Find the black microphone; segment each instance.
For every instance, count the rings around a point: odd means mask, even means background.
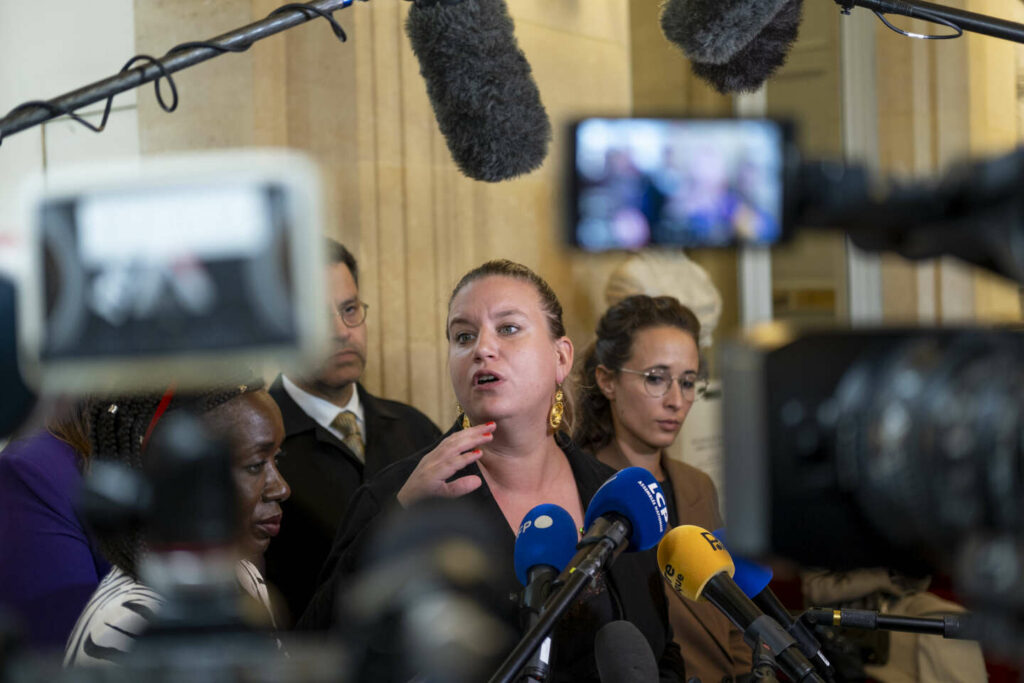
[[[768,585],[774,576],[770,568],[739,556],[733,556],[734,572],[733,579],[742,591],[767,615],[779,623],[796,641],[802,653],[811,661],[822,676],[828,680],[834,680],[834,671],[832,665],[821,649],[820,645],[808,626],[802,620],[795,620]],[[714,530],[713,535],[729,549],[729,544],[725,528]]]
[[[764,29],[729,60],[720,64],[693,62],[691,66],[695,75],[709,83],[720,93],[751,92],[758,90],[785,62],[790,49],[797,38],[799,26],[802,16],[802,0],[787,0],[775,17]]]
[[[667,0],[662,7],[660,21],[663,32],[667,39],[678,46],[691,61],[713,64],[724,64],[732,59],[772,22],[788,0]]]
[[[504,0],[414,0],[405,27],[425,81],[432,108],[456,165],[467,177],[490,182],[501,181],[531,172],[540,166],[546,157],[551,136],[551,127],[529,65],[514,36],[514,25]]]
[[[769,22],[755,35],[748,39],[749,31],[723,27],[720,34],[715,34],[715,40],[705,39],[717,46],[718,50],[696,49],[693,56],[683,47],[684,52],[692,59],[691,66],[694,74],[711,85],[721,94],[757,91],[785,62],[791,47],[797,38],[802,14],[802,0],[785,0],[781,4],[774,0],[765,4],[777,10]],[[759,6],[760,0],[752,0],[739,6],[749,7],[752,16],[761,16]],[[723,61],[709,61],[719,59],[735,46],[736,51]],[[673,21],[673,31],[675,24],[685,22],[686,16]],[[666,36],[674,42],[678,41],[665,29]],[[693,29],[705,27],[694,22]],[[710,53],[710,59],[701,58]]]
[[[618,620],[607,623],[598,632],[595,638],[595,655],[596,665],[601,683],[647,683],[659,680],[659,669],[652,650],[646,639],[635,625],[627,621]]]
[[[479,681],[498,664],[515,639],[514,611],[494,569],[512,562],[498,542],[502,529],[481,518],[475,505],[464,499],[432,498],[395,510],[370,529],[360,572],[348,580],[337,601],[337,618],[350,662],[348,679],[364,681],[407,681],[416,676],[424,680],[460,682]]]
[[[829,660],[822,651],[820,644],[811,631],[803,621],[795,619],[779,600],[770,588],[766,587],[751,599],[766,615],[776,620],[796,641],[801,651],[815,666],[818,671],[828,680],[834,680],[834,668]]]
[[[658,548],[658,564],[673,590],[682,598],[696,600],[703,596],[730,619],[744,634],[744,640],[754,649],[761,641],[771,650],[781,668],[790,679],[798,683],[825,683],[805,656],[800,652],[796,642],[776,621],[762,612],[746,595],[731,577],[734,572],[733,560],[720,541],[707,531],[695,526],[685,525],[674,528],[665,535]]]
[[[839,627],[873,630],[877,629],[935,635],[948,639],[962,639],[973,640],[977,639],[975,618],[970,612],[943,615],[938,617],[914,617],[882,614],[876,611],[853,609],[829,609],[813,608],[806,611],[801,617],[811,623]]]

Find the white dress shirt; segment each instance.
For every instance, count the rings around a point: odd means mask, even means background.
[[[305,413],[341,441],[344,441],[345,435],[333,427],[332,423],[337,416],[343,412],[350,411],[355,415],[364,444],[367,440],[366,428],[363,408],[360,401],[358,391],[354,384],[351,397],[347,404],[341,408],[325,399],[310,393],[300,388],[286,376],[282,375],[282,383],[286,392]]]

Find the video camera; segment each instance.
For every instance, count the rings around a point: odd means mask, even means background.
[[[0,280],[0,376],[7,388],[0,416],[0,439],[20,428],[38,395],[84,397],[201,389],[277,368],[306,369],[321,359],[328,340],[323,243],[325,220],[319,173],[311,161],[293,152],[266,150],[195,154],[71,169],[35,179],[25,187],[21,233],[11,239],[2,260],[9,270]],[[337,680],[345,668],[345,649],[295,643],[289,650],[296,659],[287,660],[266,634],[252,632],[238,605],[234,543],[237,532],[235,489],[226,445],[184,410],[163,419],[149,448],[145,471],[134,471],[101,458],[93,459],[78,514],[96,530],[123,531],[139,524],[147,534],[150,549],[139,568],[145,582],[165,599],[164,607],[122,669],[56,671],[56,662],[11,656],[0,633],[0,678],[7,680],[192,680],[231,670],[247,680]]]
[[[566,211],[567,243],[586,251],[664,247],[696,247],[775,244],[791,238],[801,228],[841,230],[859,247],[873,251],[891,251],[913,259],[954,256],[1019,281],[1024,280],[1024,198],[1019,191],[1024,179],[1024,148],[996,158],[958,163],[941,178],[910,182],[882,181],[862,166],[804,158],[797,147],[792,123],[767,119],[669,119],[593,118],[575,122],[569,135],[570,157]]]
[[[291,152],[237,151],[162,158],[132,163],[112,163],[52,173],[29,184],[25,189],[21,239],[15,242],[16,264],[0,288],[0,328],[8,332],[0,375],[18,380],[40,393],[80,394],[105,391],[162,390],[173,381],[180,387],[207,385],[238,374],[238,367],[293,366],[315,362],[328,340],[322,277],[316,277],[322,254],[323,211],[318,172],[308,160]],[[13,396],[20,405],[4,406],[4,434],[12,430],[30,398]]]
[[[841,570],[882,565],[917,575],[942,570],[953,575],[964,598],[988,614],[992,642],[1024,644],[1024,345],[1019,329],[899,329],[802,331],[772,323],[727,346],[721,355],[727,515],[733,549],[742,554],[783,556],[809,566]],[[688,247],[775,243],[806,227],[844,231],[859,247],[918,259],[951,255],[1024,283],[1024,148],[999,157],[955,165],[940,178],[911,182],[880,182],[861,167],[801,159],[788,124],[763,120],[588,119],[574,126],[569,225],[569,243],[589,251],[657,246]]]

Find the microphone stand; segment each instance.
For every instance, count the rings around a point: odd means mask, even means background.
[[[919,0],[833,0],[843,8],[843,13],[848,15],[853,7],[857,6],[872,10],[877,13],[900,15],[946,25],[961,31],[965,30],[1024,44],[1024,24],[1022,24]]]
[[[26,102],[14,108],[0,120],[0,143],[8,135],[30,128],[63,115],[68,115],[99,133],[106,122],[106,114],[98,128],[75,116],[73,112],[81,107],[113,97],[118,94],[164,78],[170,80],[169,75],[228,52],[242,52],[257,41],[314,19],[322,17],[329,20],[338,38],[344,42],[345,34],[331,16],[334,11],[351,6],[356,0],[315,0],[302,4],[288,4],[274,10],[267,18],[202,42],[184,44],[172,49],[159,60],[143,55],[133,58],[122,72],[47,101]],[[163,108],[172,112],[177,102],[177,93],[174,84],[170,82],[174,105]],[[137,60],[144,61],[146,65],[129,69]],[[163,107],[163,100],[158,86],[157,94]],[[108,101],[107,112],[111,109]]]
[[[567,569],[568,574],[563,573],[565,580],[545,602],[538,618],[491,678],[488,683],[510,683],[532,654],[550,632],[556,622],[581,592],[624,548],[631,533],[631,527],[626,520],[598,517],[586,535],[593,538],[590,542],[585,538],[581,545],[586,544],[577,554]]]
[[[523,609],[527,611],[527,629],[532,628],[540,620],[540,614],[544,604],[550,595],[558,572],[554,567],[544,566],[530,571],[528,575],[529,581],[524,590],[522,599]],[[523,668],[523,673],[519,680],[523,683],[544,683],[547,679],[550,672],[550,659],[552,644],[550,634]]]
[[[757,640],[753,651],[754,655],[751,676],[752,681],[760,681],[766,683],[777,683],[776,671],[778,666],[775,656],[763,637],[759,636]]]

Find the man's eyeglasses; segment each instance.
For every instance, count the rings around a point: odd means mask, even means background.
[[[346,303],[336,308],[337,313],[347,327],[353,328],[362,325],[366,318],[368,304],[359,301]]]
[[[643,376],[643,387],[648,395],[655,398],[661,398],[668,393],[674,381],[678,382],[683,399],[692,403],[697,397],[697,372],[686,372],[674,378],[666,369],[654,369],[643,371],[638,371],[620,367],[621,372]]]

